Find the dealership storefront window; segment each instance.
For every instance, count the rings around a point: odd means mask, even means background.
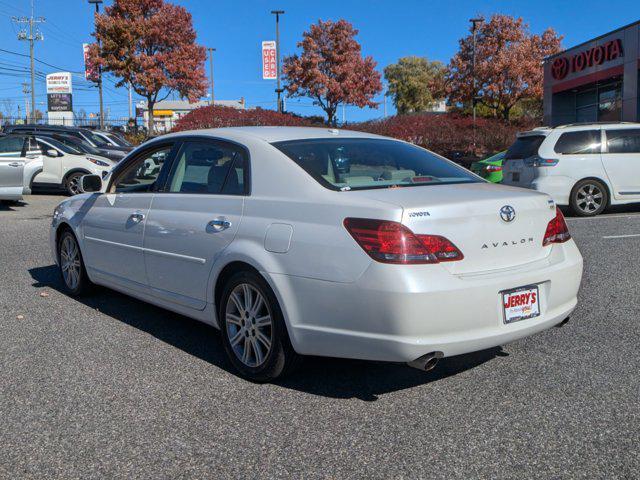
[[[622,80],[615,80],[600,84],[590,85],[580,89],[575,92],[575,102],[576,122],[613,121],[620,121],[622,118]]]

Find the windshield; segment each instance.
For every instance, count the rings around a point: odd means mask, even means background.
[[[424,149],[399,141],[380,139],[361,138],[331,139],[314,139],[277,142],[272,144],[285,154],[325,187],[336,190],[353,190],[455,183],[473,183],[481,181],[464,169]]]
[[[546,137],[543,135],[525,135],[517,138],[515,142],[507,150],[504,158],[508,160],[511,159],[522,159],[537,155],[538,149]]]
[[[84,140],[75,137],[72,139],[60,137],[56,137],[55,139],[64,144],[70,147],[81,151],[85,153],[90,153],[96,155],[101,155],[100,151]]]
[[[42,137],[37,139],[42,143],[53,147],[65,153],[77,155],[82,153],[80,150],[72,146],[64,144],[59,141],[49,137]]]
[[[82,132],[95,146],[100,147],[107,146],[109,145],[107,141],[103,138],[101,136],[97,135],[89,130],[85,130]]]
[[[111,140],[118,146],[123,147],[132,147],[132,144],[117,135],[110,133],[103,134]]]

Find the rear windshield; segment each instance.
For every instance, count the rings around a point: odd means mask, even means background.
[[[403,142],[381,139],[332,138],[328,139],[313,139],[278,142],[272,144],[290,158],[325,187],[336,190],[355,190],[381,188],[462,183],[473,183],[482,181],[466,170],[424,149]]]
[[[518,137],[505,153],[505,159],[522,159],[537,155],[540,146],[546,137],[543,135],[528,135],[526,136]]]

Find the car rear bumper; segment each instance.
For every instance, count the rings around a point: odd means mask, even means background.
[[[575,309],[582,272],[582,258],[573,241],[562,244],[556,244],[547,259],[516,268],[473,275],[452,275],[438,265],[404,266],[373,263],[357,282],[351,283],[324,282],[307,278],[265,274],[275,287],[285,314],[294,348],[302,354],[388,361],[408,362],[433,351],[441,351],[447,357],[501,345],[546,329],[563,321]],[[503,322],[501,291],[532,284],[539,285],[541,313],[538,317],[509,324]]]

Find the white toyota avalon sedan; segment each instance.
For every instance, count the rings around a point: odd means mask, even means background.
[[[93,174],[82,178],[84,194],[64,200],[55,210],[51,230],[51,248],[69,293],[79,296],[96,283],[219,327],[229,360],[243,376],[256,381],[270,381],[292,369],[301,354],[408,363],[428,371],[440,358],[494,347],[562,323],[575,309],[583,262],[562,215],[550,197],[539,192],[490,184],[446,159],[408,143],[369,134],[328,129],[269,127],[249,127],[194,131],[167,135],[144,144],[119,163],[104,180]]]

